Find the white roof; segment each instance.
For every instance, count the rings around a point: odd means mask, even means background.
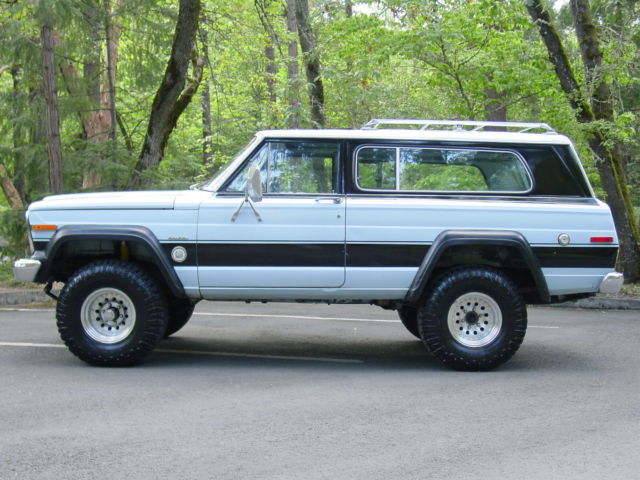
[[[571,141],[566,136],[555,133],[526,133],[497,131],[468,131],[438,130],[392,129],[378,128],[374,129],[353,129],[291,130],[268,130],[260,131],[256,135],[263,138],[320,139],[352,139],[377,140],[398,140],[447,141],[482,142],[489,143],[560,145],[571,145]]]

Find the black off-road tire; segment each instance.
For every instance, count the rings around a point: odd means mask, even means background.
[[[66,283],[60,295],[56,310],[57,326],[62,339],[72,353],[89,364],[100,366],[131,366],[139,363],[150,353],[166,331],[168,316],[168,308],[160,285],[145,269],[134,263],[117,260],[104,260],[89,264],[77,271]]]
[[[447,271],[436,279],[429,288],[427,297],[418,311],[418,326],[422,340],[428,350],[444,364],[455,369],[467,371],[490,370],[502,364],[511,358],[519,348],[524,338],[527,325],[526,305],[516,285],[505,275],[496,269],[488,267],[461,267]]]
[[[192,316],[197,301],[189,299],[181,299],[173,297],[169,299],[169,316],[166,330],[163,336],[165,339],[174,334],[184,327]]]
[[[418,323],[417,318],[418,311],[416,307],[406,305],[398,308],[398,314],[401,321],[405,328],[413,335],[417,338],[421,339],[418,327]]]

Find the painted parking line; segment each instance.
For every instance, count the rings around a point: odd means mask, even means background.
[[[17,342],[0,342],[0,346],[13,347],[17,347],[40,348],[66,348],[66,346],[62,344],[39,343]]]
[[[55,312],[55,309],[49,309],[27,308],[19,308],[5,307],[1,307],[0,311],[11,312],[36,312],[40,313],[45,312]]]
[[[377,323],[400,323],[400,320],[392,319],[372,319],[360,318],[338,317],[309,316],[276,314],[261,314],[227,313],[201,312],[194,312],[193,315],[198,316],[225,317],[254,318],[273,318],[311,320],[331,321],[354,322]],[[0,308],[0,311],[35,312],[55,312],[55,309],[39,309],[17,308]],[[527,328],[550,329],[559,329],[559,326],[530,325]]]
[[[244,314],[222,313],[195,312],[194,315],[204,316],[229,317],[262,318],[279,318],[292,319],[333,321],[354,322],[383,323],[401,323],[400,320],[392,319],[374,319],[356,318],[334,317],[307,316],[295,315],[262,314]],[[559,329],[559,326],[528,325],[529,328],[554,329]]]
[[[179,354],[222,357],[259,359],[274,360],[298,361],[311,362],[334,363],[359,364],[364,363],[362,360],[324,357],[305,357],[277,355],[222,352],[202,350],[172,349],[166,349],[160,348],[153,351],[159,353]],[[0,347],[37,348],[61,348],[66,349],[66,346],[62,344],[40,343],[18,342],[0,342]]]

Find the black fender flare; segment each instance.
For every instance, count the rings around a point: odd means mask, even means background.
[[[52,261],[60,249],[67,243],[78,240],[107,240],[122,241],[142,244],[148,249],[172,294],[179,298],[187,298],[184,288],[172,265],[172,264],[157,238],[150,229],[142,226],[85,225],[68,225],[58,229],[47,244],[46,250],[37,257],[42,262],[35,281],[41,283],[45,283],[49,280]]]
[[[405,297],[405,302],[414,304],[419,302],[436,266],[443,253],[449,248],[455,246],[475,246],[479,245],[500,246],[515,248],[522,256],[534,280],[536,289],[542,303],[550,303],[550,296],[547,284],[538,261],[525,237],[521,233],[514,231],[476,230],[447,230],[440,233],[436,238],[423,259],[411,285]]]

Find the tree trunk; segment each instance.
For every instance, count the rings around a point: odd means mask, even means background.
[[[15,122],[12,131],[13,152],[14,158],[14,169],[13,182],[23,204],[25,200],[25,160],[21,149],[23,145],[23,129]],[[20,67],[15,66],[11,68],[13,98],[12,96],[12,114],[15,119],[21,114],[22,107],[18,101],[21,97],[20,90]]]
[[[14,174],[13,178],[3,162],[0,159],[0,185],[9,206],[13,209],[24,209],[24,163],[23,156],[20,151],[21,145],[21,133],[18,125],[14,123],[12,131],[12,136],[14,156]],[[12,65],[11,70],[13,94],[11,109],[13,117],[19,116],[19,72],[20,68]]]
[[[189,103],[196,92],[201,79],[204,61],[201,56],[193,60],[193,78],[187,83],[187,75],[190,61],[195,55],[195,41],[200,9],[200,0],[180,0],[179,13],[170,58],[161,83],[154,98],[147,130],[143,146],[138,160],[129,183],[130,188],[140,187],[146,182],[141,175],[149,168],[158,165],[163,157],[165,146],[180,116]]]
[[[212,138],[213,132],[212,128],[211,107],[210,85],[207,78],[203,87],[201,94],[202,120],[202,143],[203,165],[210,171],[213,158],[213,149]],[[208,52],[209,47],[207,30],[206,32],[204,25],[200,28],[200,40],[202,44],[203,57],[206,66],[211,70],[210,60]]]
[[[117,124],[116,101],[116,84],[117,64],[121,26],[117,23],[113,21],[113,14],[110,0],[105,0],[104,4],[105,12],[105,30],[107,42],[107,84],[108,88],[107,95],[107,103],[110,114],[111,131],[109,136],[113,142],[117,142]]]
[[[117,118],[115,118],[115,86],[120,27],[111,21],[111,3],[107,0],[104,4],[105,11],[101,12],[94,6],[89,6],[83,17],[92,31],[90,46],[83,68],[84,83],[80,81],[77,68],[69,59],[60,60],[60,68],[68,90],[70,94],[79,97],[85,95],[91,107],[89,111],[82,110],[78,112],[83,131],[83,137],[88,143],[97,145],[117,138],[113,130],[117,128]],[[82,181],[82,188],[89,189],[96,187],[102,182],[102,176],[100,172],[100,165],[107,161],[108,153],[103,149],[98,149],[87,162]],[[101,59],[103,30],[105,32],[107,57],[106,66]]]
[[[264,50],[264,54],[266,59],[265,72],[265,82],[267,89],[269,104],[268,122],[271,126],[277,121],[274,105],[277,101],[276,84],[276,78],[277,70],[275,52],[275,45],[279,45],[279,41],[276,33],[270,20],[268,10],[269,0],[254,0],[254,4],[267,38]]]
[[[213,134],[212,127],[211,108],[210,87],[207,81],[202,89],[201,96],[202,118],[202,153],[203,157],[202,160],[205,167],[210,168],[213,157],[213,145],[211,139]]]
[[[488,87],[484,89],[488,99],[488,101],[485,106],[487,121],[493,121],[506,122],[507,118],[507,107],[504,101],[505,96],[503,92],[498,92],[492,88]]]
[[[275,77],[277,71],[275,61],[275,50],[274,45],[270,44],[265,47],[265,56],[267,60],[265,71],[266,83],[269,96],[269,102],[273,104],[277,101],[275,85],[276,85]]]
[[[598,129],[595,138],[590,141],[591,148],[601,161],[597,164],[603,185],[607,194],[607,199],[612,208],[621,243],[620,262],[630,282],[640,278],[640,235],[629,192],[623,157],[619,154],[624,150],[618,146],[609,147],[605,132]],[[589,0],[571,0],[570,3],[582,58],[589,84],[593,86],[591,97],[591,106],[595,120],[614,121],[613,101],[610,88],[602,73],[602,52],[596,28],[592,19]]]
[[[43,77],[45,108],[45,124],[47,140],[47,147],[49,166],[49,174],[50,186],[53,192],[57,194],[63,192],[62,151],[60,137],[60,127],[57,98],[57,88],[55,70],[55,56],[51,20],[48,16],[44,21],[41,30],[41,38],[43,54]]]
[[[84,17],[91,30],[87,59],[84,64],[83,75],[86,86],[86,93],[92,107],[89,112],[80,113],[85,139],[92,144],[98,144],[108,139],[108,133],[111,128],[110,119],[102,109],[101,100],[101,72],[102,68],[101,61],[101,33],[100,14],[95,5],[90,5],[85,13]],[[100,184],[102,179],[99,167],[105,160],[104,152],[90,154],[95,158],[89,159],[82,177],[82,189],[90,189]],[[64,61],[69,64],[66,71],[75,70],[70,62]]]
[[[345,3],[345,13],[347,18],[351,18],[353,15],[353,5],[352,0],[346,0]]]
[[[9,205],[13,209],[24,209],[24,203],[17,189],[12,181],[11,176],[7,169],[5,165],[0,160],[0,186]]]
[[[608,85],[600,75],[602,56],[596,29],[591,18],[588,0],[570,0],[579,43],[588,78],[597,79],[590,103],[585,98],[572,70],[559,36],[540,0],[533,0],[527,9],[538,27],[561,85],[572,107],[576,110],[578,120],[582,123],[589,123],[599,120],[609,120],[613,118],[613,107]],[[634,281],[640,279],[640,236],[628,190],[626,177],[619,154],[620,150],[615,144],[612,148],[604,130],[596,125],[594,129],[594,136],[589,141],[590,148],[596,156],[596,166],[600,175],[602,186],[607,196],[606,200],[611,208],[620,243],[619,264],[624,272],[626,281]]]
[[[550,15],[542,5],[540,0],[532,0],[527,7],[529,13],[537,27],[548,52],[550,61],[553,66],[560,84],[571,106],[577,113],[578,122],[588,123],[594,120],[590,112],[590,108],[585,112],[585,102],[582,91],[576,79],[558,33],[551,21]]]
[[[123,138],[125,143],[125,147],[129,153],[133,153],[134,149],[133,142],[121,116],[116,109],[116,117],[117,125]]]
[[[290,38],[288,45],[288,51],[287,74],[289,90],[290,122],[290,128],[295,129],[300,128],[300,104],[298,52],[298,43],[296,39]],[[296,15],[296,0],[287,0],[286,16],[287,20],[287,27],[290,37],[296,34],[297,30]]]
[[[296,7],[295,11],[301,48],[304,56],[304,60],[307,82],[309,86],[309,91],[311,107],[311,116],[314,128],[321,128],[325,126],[326,122],[324,111],[324,90],[321,75],[321,68],[319,54],[317,50],[317,41],[309,21],[309,11],[308,0],[296,0]]]

